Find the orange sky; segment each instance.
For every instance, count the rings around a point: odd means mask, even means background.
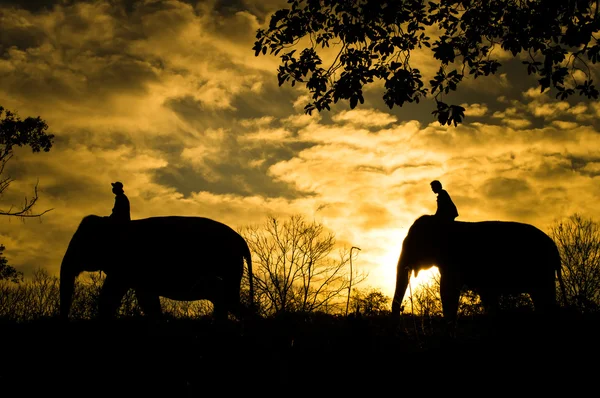
[[[303,115],[308,93],[300,87],[277,87],[277,57],[255,57],[252,50],[256,29],[265,25],[271,12],[286,4],[285,0],[271,1],[118,1],[33,1],[27,10],[16,2],[0,2],[0,105],[26,116],[39,116],[46,120],[57,140],[50,152],[32,155],[28,149],[17,150],[7,170],[15,180],[0,201],[0,209],[22,202],[39,179],[41,196],[37,209],[54,208],[40,220],[0,219],[0,243],[5,244],[8,263],[27,274],[40,267],[56,273],[69,240],[82,217],[88,214],[109,215],[114,202],[110,183],[120,179],[131,202],[133,219],[159,215],[198,215],[216,219],[235,227],[264,222],[267,215],[285,216],[299,213],[323,223],[343,245],[362,248],[353,264],[370,275],[364,286],[380,288],[390,297],[393,293],[396,263],[407,228],[419,215],[435,212],[435,198],[428,183],[439,178],[458,207],[462,222],[494,219],[528,222],[546,231],[554,221],[577,212],[600,221],[600,134],[600,103],[577,97],[562,103],[547,93],[542,94],[521,64],[499,54],[504,65],[497,76],[468,81],[447,102],[463,104],[467,110],[466,122],[458,127],[439,126],[431,113],[435,106],[432,100],[390,111],[383,103],[381,85],[367,89],[365,104],[352,111],[346,102],[334,106],[331,112]],[[427,75],[436,67],[427,54],[414,54],[415,65]]]

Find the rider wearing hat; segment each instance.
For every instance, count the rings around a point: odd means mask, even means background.
[[[112,191],[115,195],[115,201],[110,218],[116,221],[131,221],[130,212],[130,203],[128,197],[124,194],[123,185],[122,183],[117,181],[118,182],[111,183],[112,187]]]

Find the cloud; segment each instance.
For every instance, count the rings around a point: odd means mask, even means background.
[[[484,187],[483,191],[486,198],[492,200],[497,200],[503,202],[516,200],[521,194],[526,194],[531,191],[526,181],[513,178],[505,178],[500,177],[491,179],[484,182]]]
[[[370,109],[355,109],[348,111],[343,111],[333,116],[332,119],[335,122],[348,123],[360,126],[369,127],[383,127],[396,122],[398,120],[392,115]]]
[[[527,127],[531,125],[531,121],[530,121],[526,119],[515,119],[507,118],[503,120],[503,124],[504,123],[513,128],[517,129],[521,129]]]
[[[543,91],[538,87],[532,87],[523,93],[523,97],[533,99],[546,98],[547,96],[548,91],[547,89]]]
[[[484,104],[468,104],[464,103],[460,105],[465,108],[465,115],[467,116],[476,117],[480,117],[485,116],[488,112],[488,107]]]
[[[553,123],[552,124],[556,126],[557,128],[562,129],[568,130],[570,129],[574,129],[578,127],[578,124],[575,122],[573,122],[556,120],[551,122]]]
[[[554,103],[542,104],[538,102],[533,102],[529,104],[529,109],[534,116],[539,116],[547,118],[555,118],[566,112],[570,107],[569,102],[564,102]]]
[[[550,90],[547,89],[542,92],[537,88],[529,88],[523,95],[524,99],[528,101],[527,106],[527,111],[535,117],[541,117],[545,119],[551,119],[560,117],[566,115],[571,114],[575,115],[580,114],[585,111],[585,105],[581,104],[573,105],[566,101],[555,101],[549,96]]]

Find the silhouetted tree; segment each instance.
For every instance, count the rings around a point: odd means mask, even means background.
[[[372,315],[378,315],[389,311],[391,299],[383,294],[383,292],[379,289],[372,288],[367,290],[355,289],[352,295],[352,303],[351,308],[355,311],[367,316]]]
[[[0,106],[0,198],[14,179],[4,175],[6,165],[13,155],[13,150],[15,146],[30,146],[33,152],[40,152],[40,150],[48,152],[52,146],[54,135],[45,133],[49,126],[39,117],[34,118],[28,117],[24,120],[14,113]],[[39,217],[52,209],[49,209],[37,214],[31,212],[38,199],[38,188],[36,183],[34,190],[33,198],[29,199],[25,198],[23,205],[15,210],[12,205],[8,210],[4,210],[0,209],[0,216]],[[6,248],[0,244],[0,280],[9,280],[17,283],[23,280],[23,274],[8,264],[6,258],[1,254]]]
[[[10,176],[3,176],[6,165],[13,156],[14,147],[30,146],[34,153],[42,151],[48,152],[52,146],[54,135],[46,133],[48,127],[45,121],[38,116],[37,118],[29,117],[22,121],[18,115],[0,106],[0,196],[5,192],[13,180]],[[39,217],[52,209],[45,210],[40,213],[32,213],[32,209],[38,199],[38,188],[36,183],[34,190],[33,198],[29,199],[25,198],[23,205],[17,208],[11,207],[6,210],[0,210],[0,215],[5,216],[32,217]]]
[[[430,281],[422,284],[411,290],[408,296],[405,300],[404,311],[419,316],[424,317],[441,316],[442,310],[441,298],[439,292],[439,275]]]
[[[465,76],[479,77],[495,74],[501,66],[494,54],[494,49],[501,48],[516,57],[524,53],[527,73],[539,76],[538,84],[541,90],[552,87],[557,90],[556,98],[565,99],[575,93],[594,99],[599,98],[587,63],[597,63],[600,47],[594,35],[600,29],[597,0],[573,0],[557,1],[535,0],[456,0],[434,1],[412,0],[403,1],[339,0],[288,0],[289,6],[274,13],[267,29],[258,29],[253,49],[257,56],[268,52],[281,58],[278,74],[279,86],[286,82],[303,84],[311,93],[312,101],[306,105],[305,111],[329,109],[332,102],[349,99],[351,109],[364,102],[363,87],[380,79],[385,87],[383,99],[389,108],[419,101],[428,94],[432,94],[438,107],[433,113],[441,124],[459,124],[464,118],[464,107],[444,103],[443,96],[456,89]],[[439,61],[439,69],[427,88],[419,69],[413,66],[418,58],[410,58],[414,51],[429,49],[432,57]],[[323,65],[324,54],[331,55],[332,62]]]
[[[342,248],[339,252],[339,257],[334,257],[336,242],[334,234],[327,232],[322,224],[315,222],[307,222],[301,215],[295,215],[282,222],[276,217],[271,217],[261,226],[249,226],[242,228],[240,232],[247,241],[252,253],[254,271],[255,297],[259,310],[265,315],[270,315],[289,312],[309,312],[320,311],[329,313],[344,309],[349,280],[349,250]],[[352,286],[356,285],[365,279],[365,274],[353,275]]]
[[[576,213],[564,220],[558,221],[550,228],[550,234],[556,243],[561,255],[563,277],[565,285],[568,303],[585,311],[596,310],[600,307],[600,225],[591,218],[586,218]]]
[[[5,249],[4,245],[0,244],[0,281],[6,280],[14,283],[18,283],[23,281],[23,273],[17,270],[13,267],[8,264],[8,260],[4,257],[3,253]]]

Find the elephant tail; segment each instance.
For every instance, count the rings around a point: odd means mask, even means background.
[[[563,299],[563,306],[566,307],[568,306],[568,302],[567,298],[565,285],[562,276],[562,268],[560,265],[557,270],[557,276]]]
[[[568,301],[567,297],[565,284],[562,275],[562,256],[555,243],[553,246],[554,250],[554,257],[553,259],[554,267],[556,271],[556,275],[558,279],[560,289],[562,296],[562,303],[565,308],[569,307],[568,306]]]
[[[253,310],[254,304],[254,299],[253,276],[252,263],[251,252],[248,245],[244,240],[243,257],[246,261],[248,269],[249,290],[250,302],[250,306]]]

